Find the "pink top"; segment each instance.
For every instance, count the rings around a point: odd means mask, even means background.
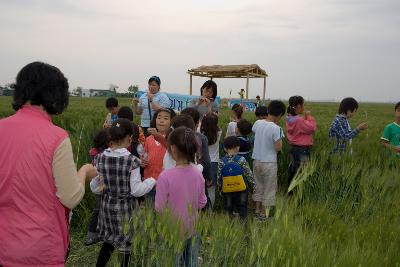
[[[184,228],[183,230],[190,235],[194,234],[194,224],[196,220],[198,210],[206,206],[207,200],[205,193],[205,181],[201,173],[196,166],[192,165],[185,167],[177,167],[163,171],[159,177],[156,187],[155,208],[158,212],[162,212],[167,206],[171,209],[172,214],[182,221]]]
[[[317,127],[315,119],[309,114],[306,119],[301,116],[297,115],[295,116],[289,115],[286,120],[287,136],[290,144],[300,146],[313,146],[313,133],[316,131]]]
[[[69,240],[67,210],[61,203],[56,195],[55,180],[52,173],[53,156],[57,147],[68,136],[66,132],[52,123],[50,117],[47,113],[29,105],[25,105],[14,115],[0,120],[0,247],[0,264],[4,266],[63,266]]]
[[[160,174],[163,169],[163,159],[166,152],[166,147],[162,144],[159,142],[155,140],[154,136],[151,135],[146,138],[145,142],[144,149],[148,156],[148,165],[144,170],[144,179],[150,178],[151,177],[157,180]]]

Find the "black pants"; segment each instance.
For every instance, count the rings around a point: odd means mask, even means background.
[[[113,245],[108,243],[104,242],[102,246],[97,260],[96,267],[105,267],[111,256],[114,250],[115,249]],[[121,253],[120,256],[121,267],[128,267],[129,265],[130,254],[128,253]]]
[[[288,187],[296,174],[302,162],[304,162],[308,160],[310,156],[311,147],[304,147],[292,145],[291,148],[290,154],[291,158],[291,161],[289,165],[288,174]]]
[[[101,202],[101,195],[95,195],[95,206],[93,210],[89,226],[89,232],[94,233],[96,233],[97,224],[98,222],[98,218]]]
[[[233,211],[237,210],[239,213],[240,218],[245,219],[247,218],[248,195],[247,191],[241,191],[243,192],[224,193],[224,208],[229,214],[233,214]]]

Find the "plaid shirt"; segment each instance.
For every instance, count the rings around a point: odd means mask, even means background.
[[[347,119],[344,115],[340,114],[341,115],[336,115],[336,116],[330,127],[329,132],[329,137],[336,142],[333,151],[334,153],[338,152],[340,153],[345,151],[346,149],[347,143],[359,133],[357,129],[351,129],[351,128]]]

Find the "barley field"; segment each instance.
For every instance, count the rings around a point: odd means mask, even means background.
[[[350,120],[352,127],[366,120],[371,127],[353,140],[353,155],[340,158],[329,156],[331,145],[328,139],[328,128],[337,111],[338,103],[306,103],[306,109],[312,111],[312,115],[316,118],[318,125],[312,157],[296,177],[293,184],[295,193],[291,198],[286,197],[287,185],[288,147],[287,142],[279,156],[279,189],[275,219],[263,223],[253,220],[251,215],[246,223],[225,216],[219,207],[213,214],[203,213],[197,225],[197,230],[202,240],[199,262],[204,266],[400,266],[400,159],[383,148],[379,141],[384,126],[394,120],[394,104],[372,104],[362,103],[354,118]],[[148,209],[136,210],[132,220],[134,231],[131,266],[173,266],[176,252],[181,250],[183,243],[179,240],[177,227],[164,216],[160,217]],[[90,161],[88,153],[94,132],[101,127],[106,113],[104,105],[105,99],[99,98],[84,99],[71,97],[68,109],[61,115],[53,118],[54,122],[69,132],[73,147],[74,158],[78,167]],[[94,197],[87,186],[86,195],[81,203],[74,211],[71,228],[71,252],[66,266],[94,266],[101,246],[97,245],[87,247],[83,245],[94,201]],[[0,118],[13,114],[10,97],[0,97]],[[224,131],[229,121],[229,112],[225,107],[220,117],[220,126]],[[108,266],[119,266],[116,252]],[[131,100],[120,98],[120,106],[129,105]],[[254,123],[255,118],[253,114],[246,112],[245,117]]]

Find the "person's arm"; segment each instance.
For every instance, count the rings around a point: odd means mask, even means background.
[[[298,120],[298,126],[300,131],[305,134],[312,134],[316,131],[317,127],[315,119],[310,114],[306,114],[305,118],[303,119]]]
[[[274,129],[273,135],[274,147],[275,151],[278,152],[282,150],[282,138],[284,138],[284,136],[282,128],[278,126],[278,127]]]
[[[131,171],[130,181],[131,193],[134,197],[140,197],[146,194],[152,190],[156,183],[156,180],[153,178],[148,178],[143,181],[141,179],[140,168],[136,168]]]
[[[136,114],[141,115],[143,112],[143,108],[141,106],[142,98],[136,99],[134,98],[132,101],[132,107]]]
[[[199,190],[198,195],[198,203],[199,209],[201,209],[205,207],[207,203],[207,198],[205,192],[205,181],[203,177],[198,177],[201,179],[199,188],[197,189]]]
[[[348,140],[352,139],[360,133],[360,131],[358,128],[352,129],[349,126],[346,120],[344,119],[342,119],[338,121],[336,125],[337,127],[337,132],[340,138],[342,138]]]
[[[155,210],[160,213],[163,211],[167,203],[168,197],[168,192],[169,192],[167,179],[161,174],[158,179],[156,188],[155,205]]]
[[[91,191],[95,194],[101,194],[103,192],[104,186],[104,181],[98,174],[97,176],[93,178],[90,182],[90,187]]]
[[[384,129],[383,134],[381,138],[381,142],[383,146],[389,149],[394,151],[395,152],[400,153],[400,147],[399,147],[392,145],[391,145],[390,141],[392,138],[392,134],[389,126],[386,126]]]
[[[55,178],[56,194],[62,204],[66,207],[72,209],[79,204],[82,199],[85,192],[85,182],[90,180],[97,175],[96,169],[90,164],[83,165],[77,173],[73,159],[72,146],[69,138],[62,141],[56,150],[53,157],[52,170],[54,178]]]
[[[158,109],[165,108],[169,108],[171,104],[171,103],[167,95],[163,93],[162,94],[158,100],[159,101],[155,101],[154,98],[154,96],[152,95],[148,96],[150,97],[149,99],[151,108],[153,111],[157,111]]]

